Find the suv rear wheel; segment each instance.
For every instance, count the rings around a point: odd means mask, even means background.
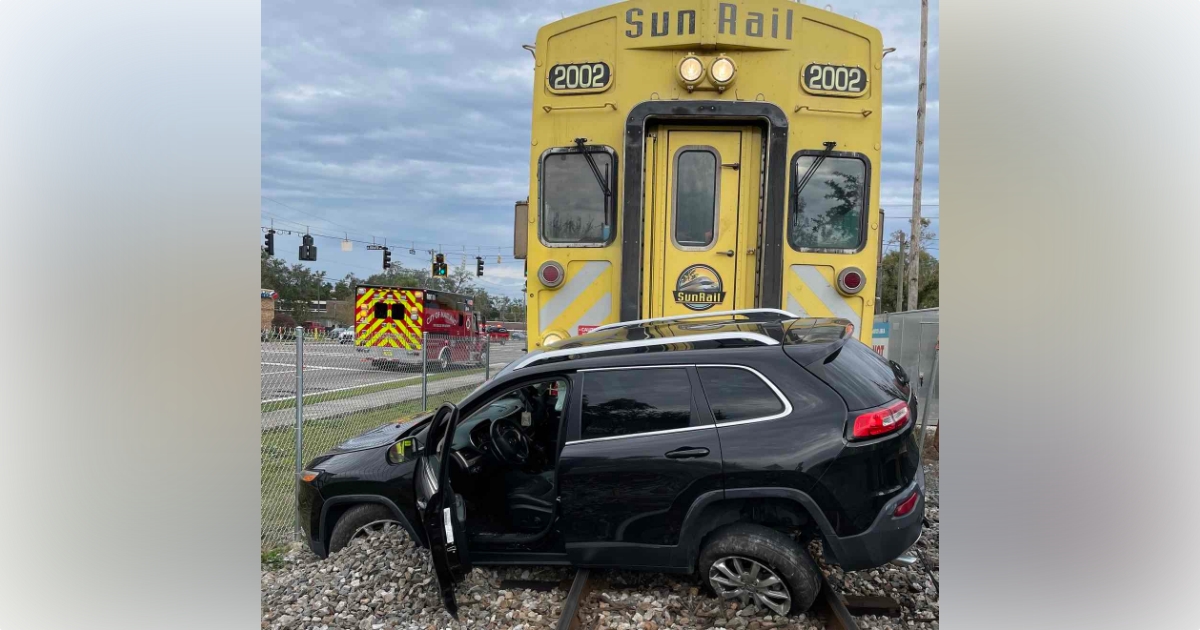
[[[819,570],[804,548],[784,534],[761,525],[737,523],[718,531],[705,546],[699,558],[700,575],[720,599],[736,599],[744,606],[752,603],[780,615],[797,614],[808,610],[816,599],[820,585]]]

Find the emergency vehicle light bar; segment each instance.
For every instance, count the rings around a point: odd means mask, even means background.
[[[767,314],[779,316],[764,321],[783,321],[789,319],[799,319],[798,315],[779,309],[765,308],[747,309],[668,316],[608,324],[593,329],[588,332],[594,332],[649,323],[730,316]]]

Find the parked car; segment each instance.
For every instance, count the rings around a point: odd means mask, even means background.
[[[783,616],[808,610],[819,592],[820,572],[806,550],[808,541],[821,540],[825,559],[849,571],[872,569],[904,555],[921,534],[924,506],[924,479],[913,427],[917,403],[906,374],[854,338],[848,320],[801,318],[757,308],[699,322],[685,317],[602,327],[553,349],[530,352],[509,365],[456,406],[448,403],[414,422],[385,425],[350,440],[311,461],[302,476],[299,516],[310,548],[322,558],[382,524],[395,522],[430,553],[446,608],[455,613],[455,585],[473,564],[536,564],[700,574],[713,594],[759,605]]]
[[[516,340],[525,340],[527,337],[525,331],[515,330],[510,331],[510,335],[511,339]]]
[[[335,338],[337,339],[340,344],[354,343],[355,339],[355,332],[353,328],[348,328],[344,329],[340,329],[337,333]]]
[[[501,326],[490,325],[485,328],[490,342],[497,342],[501,345],[505,345],[510,337],[509,331],[505,328]]]

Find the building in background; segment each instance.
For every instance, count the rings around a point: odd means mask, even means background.
[[[279,295],[273,290],[264,288],[260,290],[261,326],[260,330],[264,332],[270,330],[275,316],[275,301]]]

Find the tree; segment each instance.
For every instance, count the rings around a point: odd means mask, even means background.
[[[939,305],[938,285],[939,261],[923,249],[920,253],[920,264],[919,275],[920,279],[919,298],[919,304],[915,307],[909,306],[907,310],[915,310],[915,308],[933,308]],[[896,299],[897,274],[900,258],[899,251],[893,250],[885,255],[882,260],[882,272],[878,280],[882,283],[882,292],[881,307],[883,312],[897,312]]]

